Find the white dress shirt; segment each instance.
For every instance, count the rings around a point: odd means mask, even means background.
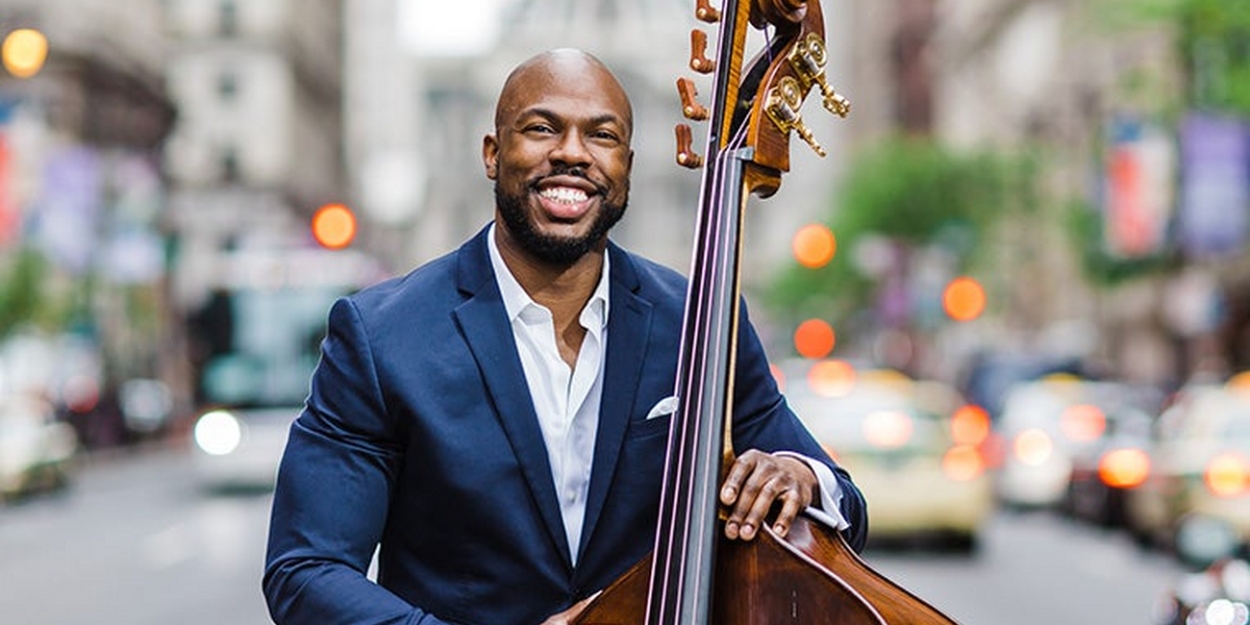
[[[559,353],[552,314],[548,308],[535,303],[506,266],[495,242],[495,228],[493,224],[487,237],[491,262],[516,344],[547,451],[572,559],[576,563],[587,499],[602,393],[609,309],[609,259],[606,253],[599,282],[580,315],[579,322],[586,331],[574,368],[570,368]],[[820,485],[822,510],[808,509],[815,517],[839,529],[850,526],[840,515],[838,506],[842,493],[833,473],[826,465],[797,454],[790,454],[807,462],[816,474]]]

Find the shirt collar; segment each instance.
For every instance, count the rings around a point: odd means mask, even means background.
[[[518,282],[505,263],[496,243],[495,236],[496,225],[492,223],[487,234],[488,249],[491,263],[509,321],[515,321],[530,305],[546,311],[546,308],[535,302]],[[600,277],[597,286],[584,308],[579,319],[583,326],[593,331],[607,326],[609,303],[610,263],[609,254],[605,253]]]

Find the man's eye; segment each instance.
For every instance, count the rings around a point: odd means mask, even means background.
[[[608,131],[596,131],[590,135],[596,139],[613,142],[618,142],[619,138],[614,132]]]
[[[554,128],[545,124],[534,124],[525,128],[525,132],[540,134],[551,134],[555,132]]]

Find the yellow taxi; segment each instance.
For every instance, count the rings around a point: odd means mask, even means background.
[[[1250,373],[1243,373],[1223,383],[1191,384],[1178,391],[1156,421],[1150,447],[1148,476],[1142,483],[1126,493],[1126,525],[1141,541],[1174,548],[1184,558],[1200,562],[1228,550],[1243,547],[1250,541]]]
[[[825,360],[783,368],[787,401],[817,439],[838,462],[848,469],[867,500],[870,518],[870,543],[910,539],[940,539],[945,546],[970,553],[975,550],[982,527],[994,510],[990,465],[986,450],[992,432],[987,412],[963,403],[959,394],[946,384],[914,379],[896,371],[880,369],[857,369],[845,361]]]

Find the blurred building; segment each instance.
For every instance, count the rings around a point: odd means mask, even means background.
[[[382,115],[366,115],[354,132],[363,135],[376,132],[380,119],[410,138],[386,137],[385,144],[404,143],[373,160],[357,178],[361,198],[413,199],[409,211],[378,210],[388,216],[403,213],[396,228],[408,234],[391,247],[401,266],[411,266],[449,251],[492,219],[494,203],[491,182],[485,178],[480,152],[483,135],[493,132],[493,109],[498,92],[511,68],[534,54],[557,47],[578,47],[598,56],[617,74],[631,96],[635,114],[634,161],[629,213],[613,233],[615,241],[684,272],[689,268],[700,173],[676,166],[673,126],[683,120],[674,81],[681,76],[694,77],[706,104],[710,81],[688,70],[690,29],[713,28],[694,19],[695,3],[682,0],[513,0],[503,3],[502,27],[495,45],[468,54],[425,49],[411,58],[411,75],[398,78],[399,87],[383,82],[381,69],[403,71],[399,64],[354,64],[352,70],[378,75],[370,89],[390,106]],[[789,241],[797,227],[817,218],[826,208],[845,155],[840,146],[846,132],[815,103],[809,103],[806,112],[817,137],[832,152],[828,159],[817,158],[800,140],[792,142],[793,170],[774,199],[753,203],[749,213],[744,272],[746,288],[772,277],[779,264],[790,259]],[[829,74],[836,84],[844,73],[852,24],[830,17],[828,21],[832,60]],[[358,0],[356,5],[374,7],[373,33],[387,32],[385,0]],[[405,185],[393,183],[400,171],[414,171],[421,183]],[[759,32],[747,45],[754,50],[763,45],[765,35]],[[381,44],[366,35],[362,44],[379,51]],[[695,123],[697,146],[706,130]],[[416,103],[404,104],[405,94],[416,94]],[[415,121],[395,118],[395,114],[415,116]],[[357,101],[357,111],[374,110]]]
[[[395,271],[405,271],[418,258],[430,258],[429,240],[441,241],[424,217],[423,207],[430,177],[425,158],[442,164],[442,157],[427,145],[422,149],[423,135],[416,130],[425,123],[421,78],[414,59],[400,39],[400,9],[398,0],[345,0],[344,5],[344,45],[343,108],[347,185],[364,225],[361,242]]]
[[[119,416],[107,400],[112,386],[124,378],[151,374],[163,365],[161,344],[169,337],[164,319],[164,245],[159,220],[166,189],[160,171],[161,151],[176,112],[161,82],[164,48],[158,0],[118,3],[105,0],[10,0],[0,5],[0,38],[22,31],[38,46],[8,53],[0,77],[0,263],[4,268],[4,335],[0,344],[0,392],[23,388],[45,392],[74,422],[85,446],[115,444],[124,436]]]
[[[1111,287],[1087,281],[1080,246],[1073,243],[1070,212],[1073,199],[1086,202],[1103,230],[1098,253],[1113,263],[1126,263],[1163,254],[1176,204],[1177,156],[1171,130],[1161,124],[1167,109],[1177,105],[1184,90],[1174,30],[1166,24],[1120,27],[1086,4],[1029,0],[988,0],[980,2],[937,2],[942,21],[932,32],[928,58],[933,72],[933,131],[943,142],[960,147],[990,146],[1009,151],[1031,150],[1042,159],[1046,196],[1042,213],[1004,227],[996,266],[1008,282],[1002,291],[1009,299],[998,339],[1031,349],[1103,363],[1118,375],[1145,382],[1169,383],[1189,367],[1184,354],[1174,354],[1174,333],[1161,312],[1167,304],[1166,278],[1135,280]]]
[[[171,0],[163,3],[170,46],[164,68],[168,89],[179,110],[178,121],[169,140],[165,164],[172,186],[170,222],[176,232],[175,287],[178,304],[186,311],[204,303],[211,289],[220,282],[225,252],[241,248],[284,249],[309,244],[307,220],[320,204],[345,200],[342,141],[342,3],[337,0]]]
[[[274,360],[315,348],[324,317],[318,314],[307,329],[289,311],[309,296],[301,288],[335,280],[354,270],[356,257],[337,259],[320,255],[310,227],[311,217],[321,205],[347,201],[343,147],[343,8],[341,0],[169,0],[164,3],[164,26],[171,44],[163,66],[167,87],[180,112],[166,151],[165,167],[171,187],[167,222],[172,232],[171,287],[176,316],[183,322],[183,341],[175,347],[183,364],[178,392],[196,402],[220,401],[239,389],[209,379],[213,362],[249,362],[270,386]],[[305,375],[302,368],[288,366],[283,370]]]
[[[1101,252],[1111,262],[1129,262],[1165,253],[1166,235],[1176,202],[1176,156],[1169,131],[1157,123],[1179,104],[1184,89],[1174,32],[1166,23],[1118,24],[1099,8],[1082,3],[1041,0],[896,0],[890,3],[850,7],[852,29],[851,92],[859,105],[849,122],[852,146],[868,145],[894,134],[925,136],[956,149],[1032,155],[1045,178],[1039,211],[1004,224],[994,243],[993,276],[984,276],[1000,300],[999,315],[979,321],[971,332],[954,325],[941,349],[946,371],[970,350],[1021,350],[1099,362],[1132,379],[1162,383],[1176,376],[1175,330],[1168,321],[1168,278],[1127,281],[1111,287],[1089,282],[1080,244],[1072,238],[1070,212],[1074,201],[1086,202],[1105,232]],[[1136,204],[1127,218],[1115,218],[1116,159],[1132,160],[1134,186],[1128,194]]]

